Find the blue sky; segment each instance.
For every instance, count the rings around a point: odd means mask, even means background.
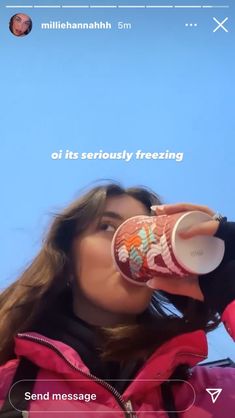
[[[4,2],[0,5],[1,91],[1,122],[0,126],[2,186],[3,195],[1,207],[1,258],[0,285],[1,289],[15,279],[37,252],[51,216],[78,195],[81,189],[99,179],[107,178],[121,181],[126,185],[140,184],[148,186],[157,191],[165,202],[185,201],[204,204],[234,219],[235,201],[233,190],[235,144],[233,140],[235,132],[234,111],[234,5],[229,8],[167,9],[134,8],[98,9],[71,9],[5,8],[6,5],[17,5],[16,1]],[[134,152],[130,162],[119,160],[52,160],[51,154],[60,150],[78,152]],[[222,326],[209,336],[209,360],[227,357],[235,358],[234,344]],[[103,20],[112,23],[112,30],[41,30],[41,23],[50,21],[91,22]],[[24,38],[18,38],[9,33],[8,24],[11,15],[21,12],[28,13],[34,22],[32,32]],[[145,152],[183,152],[183,160],[136,160],[134,154],[138,150]],[[75,4],[94,5],[160,5],[168,2],[112,1],[56,2],[52,0],[51,5]],[[168,4],[181,5],[230,5],[230,1],[176,1]],[[228,17],[225,26],[228,32],[221,28],[213,32],[217,25],[213,17],[221,21]],[[118,30],[118,21],[131,24],[132,29]],[[35,2],[25,1],[20,5],[47,5],[46,1]],[[187,23],[198,24],[194,27],[186,27]]]

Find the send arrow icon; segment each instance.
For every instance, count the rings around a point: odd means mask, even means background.
[[[206,390],[210,395],[213,403],[215,403],[222,391],[222,389],[220,388],[206,388]]]

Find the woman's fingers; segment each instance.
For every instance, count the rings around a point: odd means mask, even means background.
[[[208,215],[212,216],[216,213],[208,207],[203,205],[199,205],[188,203],[178,203],[176,204],[169,204],[156,206],[152,206],[152,210],[155,210],[157,215],[161,215],[166,214],[168,215],[181,212],[188,211],[195,211],[193,210],[201,211],[208,214]]]
[[[202,235],[213,236],[216,232],[219,226],[219,221],[213,220],[209,221],[208,221],[200,223],[189,228],[185,230],[183,230],[179,232],[178,233],[180,237],[185,239],[193,237],[198,235]]]
[[[180,295],[191,297],[198,300],[203,301],[204,297],[202,293],[199,285],[197,276],[193,276],[184,278],[174,277],[155,277],[147,282],[147,286],[155,290],[161,290],[171,294],[175,294]]]
[[[156,206],[152,206],[151,209],[156,211],[156,215],[168,215],[186,211],[201,211],[208,214],[210,216],[212,216],[216,213],[206,206],[202,205],[197,205],[189,203],[176,203],[178,204],[173,204]],[[197,235],[206,235],[213,236],[216,232],[220,222],[213,220],[210,221],[207,221],[191,227],[186,230],[179,233],[182,238],[189,238],[193,237]]]

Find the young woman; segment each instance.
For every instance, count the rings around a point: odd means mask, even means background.
[[[111,254],[111,241],[116,228],[128,218],[138,215],[154,215],[151,207],[157,205],[156,213],[172,213],[184,210],[201,210],[214,216],[213,211],[204,206],[182,204],[162,206],[159,197],[145,188],[130,188],[126,190],[115,183],[96,187],[76,201],[54,219],[41,251],[18,280],[6,289],[0,296],[0,418],[23,417],[83,417],[194,418],[220,418],[222,413],[228,418],[233,418],[235,397],[235,368],[210,368],[196,365],[207,357],[207,346],[206,333],[216,328],[222,319],[226,324],[231,335],[235,337],[233,319],[235,292],[235,252],[234,248],[235,234],[234,223],[214,219],[186,232],[184,238],[199,234],[216,235],[225,240],[226,250],[224,259],[220,266],[211,274],[183,279],[157,277],[145,287],[135,285],[126,281],[114,267]],[[222,388],[222,393],[214,404],[205,388]]]
[[[32,22],[31,18],[27,15],[26,14],[18,13],[11,17],[9,24],[9,28],[13,35],[14,34],[16,36],[21,37],[26,35],[29,34],[32,28]]]

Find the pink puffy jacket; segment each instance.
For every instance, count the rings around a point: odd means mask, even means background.
[[[161,383],[169,378],[177,365],[187,363],[192,369],[192,374],[188,381],[180,384],[176,381],[173,385],[173,392],[176,409],[180,418],[235,418],[235,368],[226,368],[199,366],[195,365],[207,357],[207,340],[204,331],[199,330],[194,332],[181,335],[174,338],[164,344],[154,352],[128,386],[122,395],[107,383],[92,376],[76,351],[69,346],[61,342],[47,338],[42,335],[30,332],[17,335],[15,339],[15,351],[17,358],[8,362],[0,368],[0,410],[7,395],[21,355],[39,366],[39,370],[33,392],[36,399],[30,401],[29,413],[22,414],[22,417],[39,418],[73,418],[77,417],[88,418],[133,418],[169,418],[168,414],[164,409],[161,391]],[[221,393],[214,404],[206,389],[222,389]],[[46,399],[41,399],[43,394]]]

